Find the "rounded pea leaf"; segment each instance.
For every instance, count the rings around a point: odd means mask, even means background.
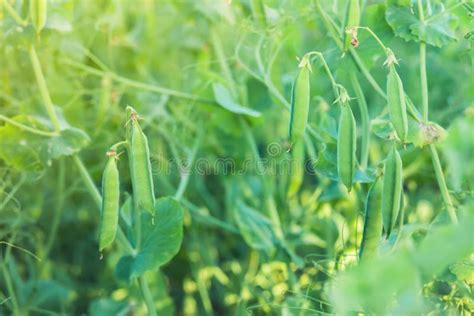
[[[2,149],[0,152],[0,158],[9,166],[19,170],[31,172],[40,172],[47,166],[51,165],[53,159],[57,159],[63,156],[68,156],[77,153],[89,143],[90,139],[86,133],[80,129],[68,126],[65,126],[57,136],[45,136],[36,134],[19,128],[11,124],[7,123],[0,127],[0,145]],[[19,115],[11,118],[11,120],[37,130],[49,132],[48,125],[42,123],[41,119],[33,116]]]
[[[455,16],[446,10],[443,4],[439,3],[435,3],[432,7],[432,16],[423,22],[419,20],[417,12],[412,10],[409,5],[389,5],[386,11],[386,19],[396,35],[408,41],[412,40],[418,42],[423,41],[433,46],[440,47],[444,46],[456,40],[455,31],[457,24],[457,20]]]
[[[154,223],[152,220],[152,215],[147,212],[143,211],[141,221],[141,230],[142,234],[141,247],[138,253],[134,256],[125,256],[121,258],[117,266],[116,275],[122,279],[128,279],[141,276],[147,271],[154,270],[162,266],[171,260],[178,252],[181,246],[183,235],[183,210],[181,206],[177,201],[170,197],[167,197],[156,200],[155,206]]]

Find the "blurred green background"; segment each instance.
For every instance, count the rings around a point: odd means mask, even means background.
[[[446,129],[446,136],[437,145],[451,195],[462,219],[459,229],[449,225],[428,150],[411,144],[401,151],[404,167],[405,218],[403,227],[381,245],[383,256],[376,261],[356,266],[363,224],[365,195],[374,169],[384,158],[391,145],[384,140],[388,132],[386,101],[374,89],[355,62],[352,54],[343,55],[330,35],[316,3],[335,24],[337,37],[341,37],[346,1],[222,0],[175,1],[171,0],[48,1],[46,26],[38,36],[29,19],[29,0],[0,0],[0,89],[0,314],[11,315],[17,306],[21,314],[145,315],[146,311],[137,284],[118,279],[114,269],[122,251],[116,245],[101,255],[98,251],[99,212],[79,172],[78,157],[99,189],[108,147],[124,138],[125,106],[132,105],[142,117],[141,124],[149,141],[157,197],[179,194],[185,213],[184,240],[179,254],[161,270],[146,273],[159,315],[309,315],[356,312],[364,309],[379,314],[409,315],[430,314],[469,315],[474,307],[472,296],[474,278],[472,182],[474,178],[474,91],[472,37],[474,3],[467,1],[421,1],[431,22],[425,27],[417,24],[416,0],[362,1],[361,25],[370,27],[400,60],[398,70],[408,95],[420,109],[419,39],[426,41],[430,120]],[[372,122],[368,169],[359,171],[357,188],[349,195],[337,178],[335,150],[339,110],[328,77],[318,61],[314,61],[311,79],[310,132],[305,136],[306,157],[311,163],[296,194],[287,196],[291,176],[287,136],[291,87],[298,70],[297,58],[310,51],[322,51],[337,82],[355,96],[351,80],[354,75],[362,87]],[[50,95],[66,136],[55,138],[33,134],[14,125],[15,121],[44,131],[53,129],[31,65],[31,44],[35,47]],[[357,57],[385,91],[385,53],[368,33],[360,30]],[[122,192],[132,192],[125,155],[120,163]],[[355,99],[351,104],[359,128],[361,117]]]

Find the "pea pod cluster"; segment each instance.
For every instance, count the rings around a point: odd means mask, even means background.
[[[119,172],[117,166],[117,156],[115,150],[111,150],[107,152],[108,160],[103,174],[102,183],[102,202],[101,217],[99,233],[99,250],[101,251],[111,244],[114,241],[118,225],[118,216],[120,199],[120,195]]]
[[[38,35],[44,27],[46,23],[47,15],[47,0],[30,0],[30,15],[32,22],[32,23]]]
[[[389,110],[390,118],[392,124],[399,139],[404,143],[406,142],[406,138],[408,133],[408,121],[406,107],[406,103],[405,94],[402,81],[399,76],[395,68],[395,64],[392,63],[389,67],[389,73],[387,79],[387,98]]]
[[[351,191],[355,171],[356,159],[356,125],[354,115],[348,102],[343,102],[341,108],[341,112],[339,122],[337,144],[337,167],[339,178],[346,187],[349,192]]]
[[[310,71],[311,73],[309,58],[305,55],[300,63],[299,72],[293,85],[291,103],[289,134],[290,143],[293,144],[297,142],[303,137],[306,127],[308,119],[310,96]]]
[[[355,27],[359,26],[360,22],[360,9],[359,0],[348,0],[346,10],[346,14],[345,18],[346,20],[344,32],[344,44],[343,51],[346,52],[349,48],[351,44],[352,39],[352,35],[348,31],[355,28]]]
[[[371,186],[368,192],[365,205],[365,214],[364,227],[359,256],[361,260],[366,260],[375,257],[377,253],[382,234],[383,223],[382,222],[382,181],[377,177],[375,181]]]
[[[402,192],[403,181],[402,176],[403,170],[402,161],[400,155],[394,145],[386,159],[383,178],[382,207],[383,224],[387,239],[389,237],[394,226],[401,206]]]
[[[130,129],[128,133],[129,143],[129,157],[131,174],[134,197],[137,201],[138,206],[147,210],[152,214],[154,214],[154,207],[155,201],[152,177],[152,171],[147,137],[143,132],[138,121],[138,115],[135,110],[128,106],[127,110],[130,114]]]

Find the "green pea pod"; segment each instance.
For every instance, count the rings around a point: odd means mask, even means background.
[[[347,102],[342,104],[341,112],[339,122],[337,145],[337,168],[339,177],[350,193],[351,190],[355,171],[356,155],[356,125],[354,116],[350,106]]]
[[[144,208],[153,215],[154,213],[154,207],[155,201],[150,158],[148,143],[146,135],[143,132],[138,122],[138,114],[133,110],[129,110],[131,113],[131,125],[129,133],[129,157],[134,197],[135,198],[139,207]]]
[[[352,39],[352,35],[346,31],[359,26],[360,24],[360,9],[359,0],[348,0],[346,8],[346,14],[345,21],[346,21],[344,30],[344,44],[343,51],[346,52],[349,48],[351,44]]]
[[[311,71],[308,57],[305,56],[300,64],[300,70],[293,85],[292,94],[290,118],[289,133],[290,143],[293,144],[297,142],[303,137],[308,119],[310,95],[310,87],[309,76]]]
[[[102,183],[102,203],[101,218],[99,234],[99,250],[101,251],[108,246],[114,241],[118,225],[118,218],[120,194],[119,173],[116,162],[117,160],[115,151],[111,150],[106,154],[109,156],[108,161],[103,174]]]
[[[378,249],[382,234],[383,223],[382,222],[382,181],[377,177],[375,181],[371,186],[368,192],[365,207],[365,216],[364,227],[360,251],[360,260],[366,260],[374,257],[377,255]]]
[[[386,233],[386,237],[388,238],[395,224],[401,205],[402,188],[403,182],[402,176],[403,168],[401,158],[394,145],[386,160],[383,178],[382,205],[383,226]]]
[[[288,190],[288,197],[292,197],[293,195],[297,193],[303,181],[305,172],[304,167],[305,169],[305,148],[303,139],[299,140],[292,148],[291,155],[292,153],[290,168],[290,180]]]
[[[30,0],[30,15],[32,22],[37,34],[39,34],[44,27],[46,23],[47,15],[47,0]]]
[[[399,139],[404,143],[405,143],[408,132],[408,123],[406,107],[406,102],[403,84],[395,68],[395,64],[389,65],[389,72],[387,80],[387,98],[391,122]]]

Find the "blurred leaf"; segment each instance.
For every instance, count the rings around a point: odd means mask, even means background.
[[[474,122],[474,115],[466,111],[467,114],[454,120],[448,130],[448,135],[445,141],[441,145],[449,171],[448,176],[449,182],[452,188],[457,191],[471,189],[474,184],[474,164],[465,162],[472,160],[472,156],[474,152],[474,137],[472,137],[472,130]]]
[[[336,163],[337,159],[337,147],[335,143],[327,143],[323,149],[318,153],[318,158],[314,165],[314,168],[317,173],[332,180],[337,181],[339,180]]]
[[[371,125],[371,131],[378,137],[384,140],[388,140],[394,132],[393,128],[389,120],[387,119],[373,119]]]
[[[456,275],[458,279],[470,285],[474,285],[474,260],[470,259],[472,260],[463,260],[457,263],[453,264],[450,268],[451,272]]]
[[[474,215],[473,211],[464,213],[458,225],[446,225],[439,227],[434,227],[421,242],[419,246],[414,248],[405,242],[405,246],[390,254],[364,262],[341,273],[332,284],[330,290],[331,299],[337,313],[345,314],[351,311],[358,311],[362,310],[380,315],[393,312],[395,314],[404,314],[408,311],[415,314],[421,313],[421,297],[415,295],[416,292],[421,291],[421,275],[430,278],[446,269],[449,265],[454,263],[470,254],[474,251],[474,243],[472,239],[472,228],[474,224]]]
[[[118,301],[110,299],[99,299],[92,301],[89,307],[89,316],[125,316],[129,314],[130,308],[127,302],[123,301]]]
[[[64,303],[72,298],[73,294],[68,288],[56,281],[52,280],[39,280],[37,281],[32,281],[27,283],[25,287],[25,291],[24,296],[30,298],[29,303],[32,306],[40,307],[46,309],[57,309],[64,304]]]
[[[276,238],[273,232],[272,224],[270,220],[255,210],[239,200],[234,210],[234,218],[243,237],[247,244],[252,248],[265,251],[268,253],[274,250]]]
[[[72,155],[78,152],[88,144],[90,140],[88,135],[83,131],[77,128],[71,127],[67,127],[60,131],[60,135],[51,137],[37,135],[27,131],[22,130],[17,127],[7,123],[2,127],[0,127],[0,148],[1,146],[0,156],[8,165],[18,170],[29,171],[39,171],[45,167],[51,165],[53,159]],[[11,119],[17,122],[44,131],[48,129],[40,120],[32,116],[19,115]]]
[[[71,127],[61,130],[60,136],[54,137],[51,138],[48,145],[48,148],[43,148],[45,149],[44,153],[46,154],[49,159],[56,159],[62,156],[69,156],[74,154],[78,152],[83,148],[87,146],[90,140],[89,136],[82,130],[77,128]]]
[[[460,220],[460,224],[456,226],[451,225],[433,229],[422,242],[414,255],[415,261],[423,274],[427,276],[433,276],[439,273],[450,265],[474,252],[474,241],[472,238],[472,227],[474,227],[474,212],[470,214],[465,214]],[[454,248],[452,245],[456,245]]]
[[[383,257],[372,261],[368,261],[340,274],[332,284],[330,291],[331,299],[335,308],[336,314],[346,315],[350,312],[361,311],[378,315],[386,315],[392,309],[394,297],[402,298],[404,296],[414,295],[420,288],[420,284],[416,268],[410,261],[406,253],[402,252],[395,256]],[[416,309],[412,311],[416,313]]]
[[[214,83],[213,86],[214,97],[215,97],[217,103],[227,110],[234,113],[252,116],[257,117],[261,115],[261,113],[252,109],[243,107],[237,103],[236,103],[231,94],[229,90],[223,85],[219,83]]]

